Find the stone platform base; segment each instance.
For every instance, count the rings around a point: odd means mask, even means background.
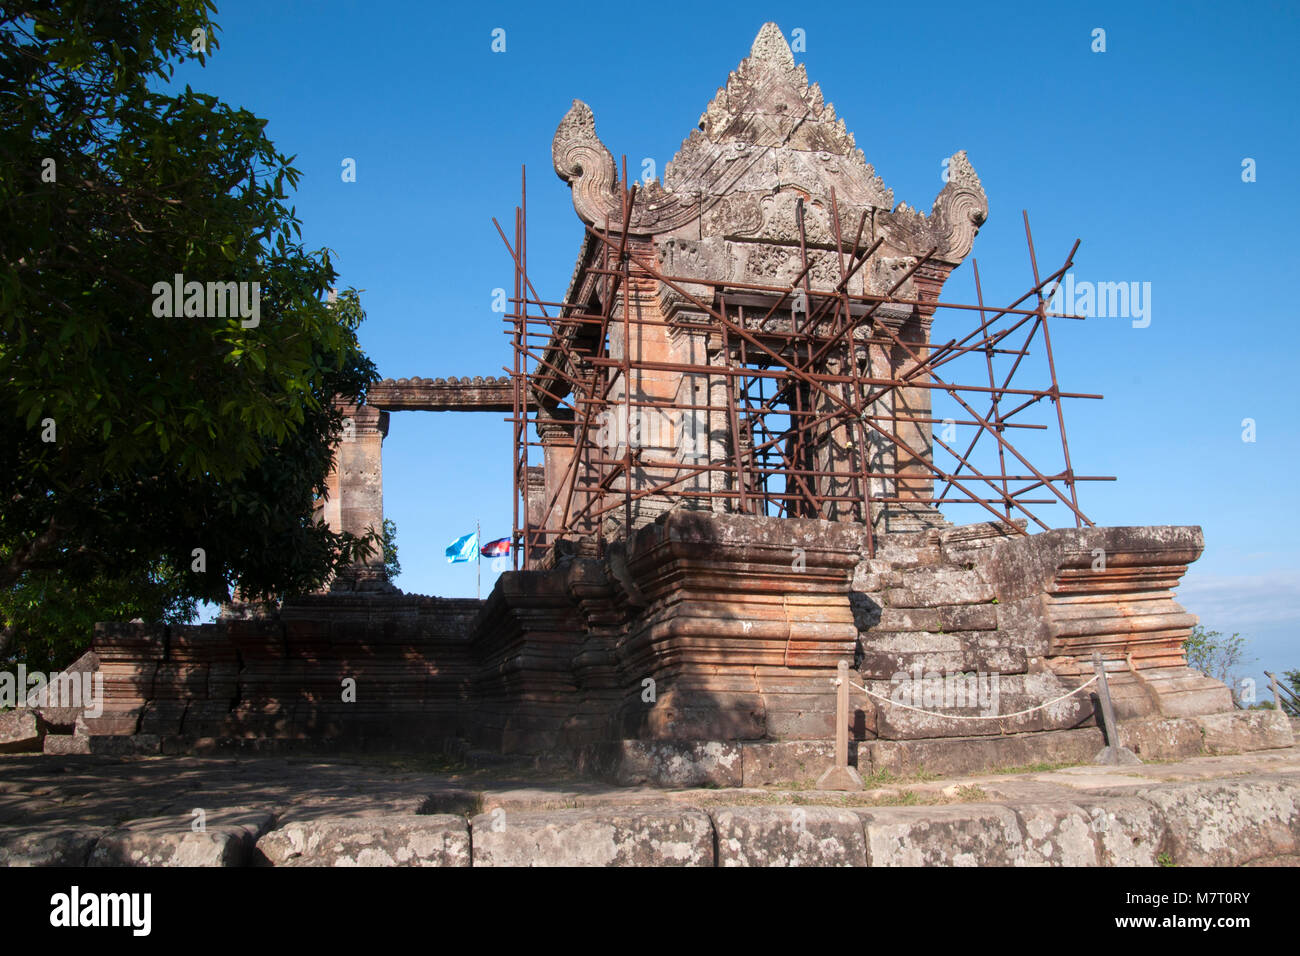
[[[666,787],[761,787],[789,784],[809,786],[834,762],[832,741],[650,741],[624,740],[587,746],[574,755],[578,771],[623,786],[646,785]],[[850,743],[850,761],[863,777],[991,773],[1015,768],[1092,763],[1107,742],[1101,730],[1093,726],[1070,730],[977,737],[858,741]],[[1274,711],[1235,711],[1194,717],[1144,719],[1122,722],[1119,731],[1121,743],[1145,761],[1165,761],[1195,756],[1250,752],[1294,746],[1295,738],[1289,720]]]
[[[1082,766],[929,779],[871,780],[863,792],[820,792],[806,787],[665,789],[613,787],[588,779],[499,768],[471,776],[438,768],[414,754],[400,758],[221,756],[160,758],[0,755],[0,865],[209,866],[770,865],[1104,865],[1294,865],[1300,861],[1300,746],[1125,767]],[[192,807],[206,811],[206,832],[192,832]]]
[[[360,817],[315,815],[278,819],[272,814],[243,806],[212,813],[202,834],[177,826],[176,816],[134,819],[112,827],[0,827],[0,866],[317,866],[526,867],[570,866],[801,866],[1203,866],[1292,865],[1300,858],[1300,773],[1279,773],[1211,780],[1100,788],[1056,798],[925,806],[867,807],[807,804],[769,805],[656,804],[551,810],[506,810],[496,806],[476,815],[391,813]]]
[[[854,762],[862,776],[978,771],[1000,767],[1092,761],[1103,746],[1090,682],[1102,660],[1126,747],[1146,760],[1287,744],[1289,729],[1260,714],[1245,721],[1232,714],[1228,688],[1187,668],[1183,644],[1196,620],[1175,602],[1175,588],[1204,545],[1198,527],[1065,528],[1026,536],[1015,527],[989,523],[886,534],[870,549],[862,527],[851,523],[680,510],[672,510],[597,554],[585,541],[555,543],[553,568],[503,573],[486,602],[350,591],[294,599],[268,618],[228,616],[206,625],[97,624],[93,654],[103,693],[101,713],[0,718],[0,751],[49,749],[51,754],[293,754],[397,750],[438,754],[456,745],[553,765],[573,761],[590,777],[673,786],[732,786],[821,776],[837,719],[832,678],[849,664]]]

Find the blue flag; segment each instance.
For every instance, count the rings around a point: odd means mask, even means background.
[[[477,546],[477,532],[473,532],[459,538],[447,547],[445,551],[449,563],[459,563],[471,561],[475,558]]]

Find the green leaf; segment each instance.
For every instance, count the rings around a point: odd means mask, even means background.
[[[232,580],[260,594],[313,588],[343,560],[352,540],[315,523],[309,505],[330,471],[334,395],[356,396],[375,375],[355,339],[361,308],[325,309],[318,299],[336,277],[328,255],[306,251],[292,196],[301,175],[268,138],[266,120],[188,85],[179,91],[166,82],[189,57],[190,29],[208,28],[210,52],[218,46],[211,0],[85,5],[23,4],[34,13],[33,35],[0,30],[0,62],[24,66],[3,74],[6,124],[0,124],[0,234],[6,238],[0,282],[0,422],[9,422],[2,448],[0,555],[13,555],[47,528],[54,513],[71,515],[59,554],[79,556],[51,571],[24,568],[19,586],[0,590],[0,614],[50,636],[50,654],[88,639],[96,620],[141,616],[151,621],[200,597],[220,599]],[[177,274],[205,281],[263,281],[262,323],[253,331],[219,319],[153,317],[153,284]],[[37,169],[48,154],[61,156],[59,188],[17,192],[6,170]],[[213,573],[200,578],[173,564],[177,541],[207,540]],[[45,416],[59,421],[59,444],[42,443],[34,430]],[[5,265],[24,258],[41,266],[22,275]],[[74,193],[63,186],[83,178],[99,186]]]

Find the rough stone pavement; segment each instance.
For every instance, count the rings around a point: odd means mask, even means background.
[[[471,770],[426,757],[145,757],[16,755],[0,757],[0,864],[145,865],[847,865],[1200,864],[1295,865],[1300,859],[1300,746],[1277,750],[1126,767],[1073,766],[954,778],[868,781],[870,789],[852,794],[806,790],[622,788],[552,772],[494,766]]]

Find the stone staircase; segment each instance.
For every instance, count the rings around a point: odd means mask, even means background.
[[[993,526],[972,526],[971,531],[933,531],[884,537],[874,558],[864,559],[854,578],[855,619],[860,630],[855,679],[875,694],[928,710],[970,719],[947,719],[889,704],[856,691],[855,703],[862,702],[862,729],[870,736],[898,740],[995,735],[1069,729],[1086,724],[1093,712],[1087,693],[1068,698],[1041,711],[1010,718],[993,716],[1027,710],[1065,694],[1071,689],[1010,635],[1000,631],[995,592],[980,560],[992,544],[1007,534]]]

